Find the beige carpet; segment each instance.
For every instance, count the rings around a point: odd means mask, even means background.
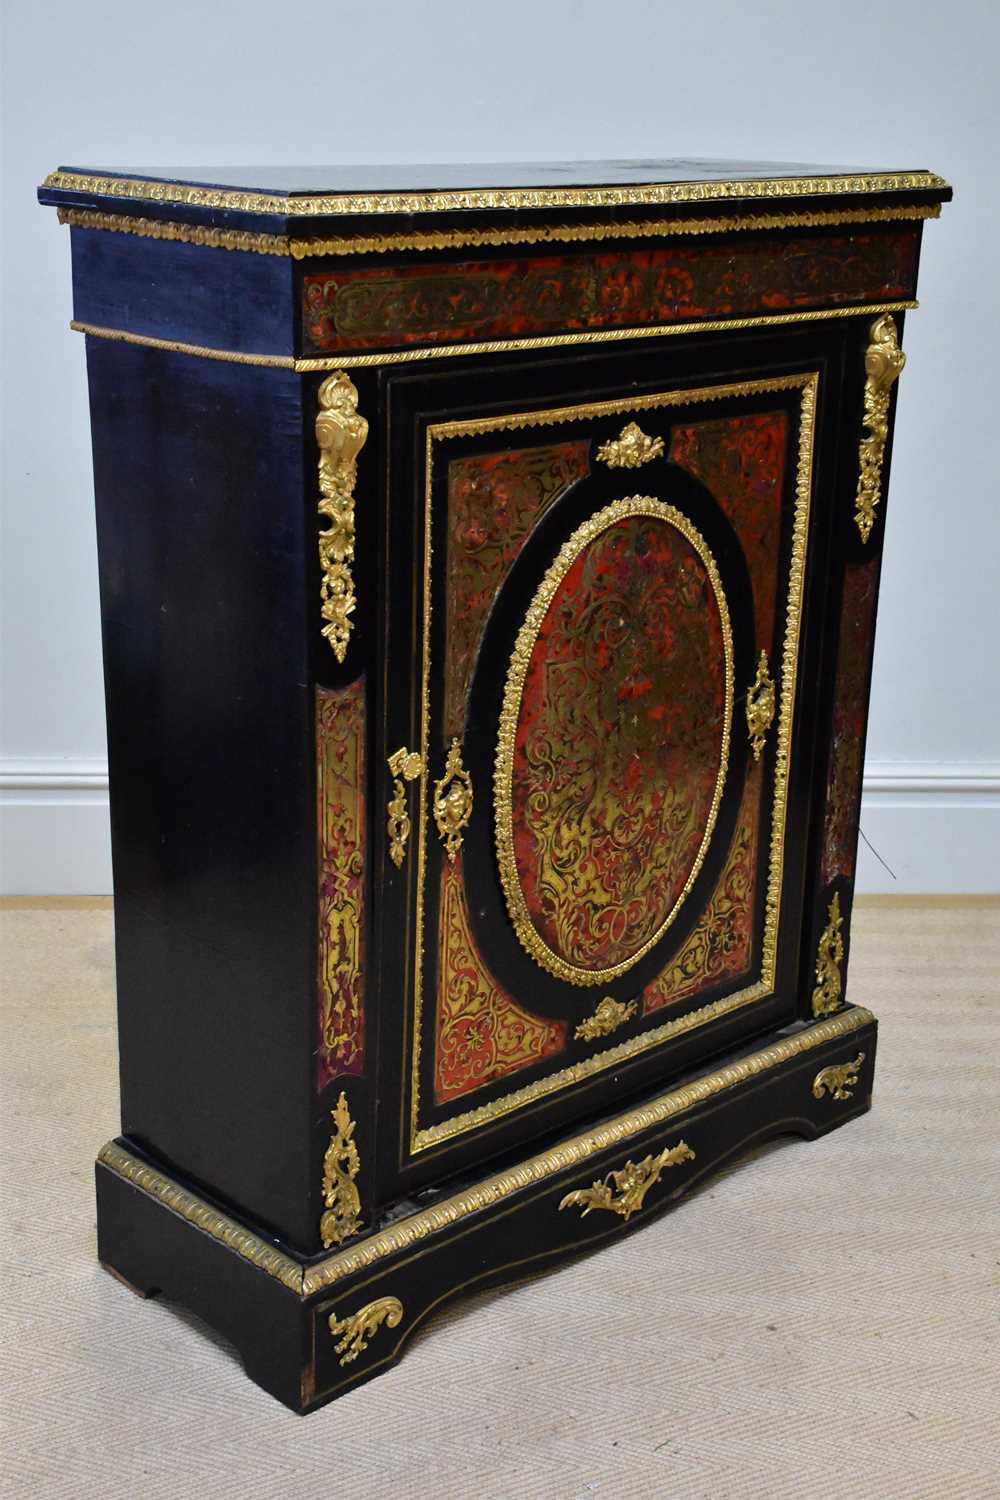
[[[885,1497],[1000,1496],[997,1292],[1000,1231],[997,1141],[1000,1110],[1000,910],[994,905],[867,905],[857,913],[851,993],[882,1020],[875,1110],[819,1143],[778,1143],[716,1179],[673,1213],[598,1254],[517,1286],[454,1304],[414,1340],[399,1367],[304,1420],[288,1413],[246,1380],[230,1349],[171,1305],[137,1300],[95,1265],[91,1158],[117,1125],[111,910],[103,903],[3,910],[5,1161],[5,1338],[4,1492],[23,1500],[298,1497],[472,1497],[481,1500],[552,1496],[574,1500]]]

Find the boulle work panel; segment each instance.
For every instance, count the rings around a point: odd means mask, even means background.
[[[951,191],[929,172],[649,162],[514,168],[332,169],[326,176],[57,170],[39,192],[72,228],[76,326],[87,334],[99,534],[115,875],[124,1134],[98,1155],[100,1258],[131,1285],[177,1297],[236,1342],[254,1379],[303,1412],[396,1360],[409,1335],[442,1299],[623,1232],[673,1201],[745,1144],[787,1131],[816,1137],[869,1107],[875,1039],[871,1012],[847,1003],[846,978],[864,742],[893,412],[923,229]]]

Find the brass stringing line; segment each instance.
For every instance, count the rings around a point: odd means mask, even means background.
[[[611,342],[634,339],[750,329],[848,317],[867,317],[879,314],[915,310],[919,305],[916,300],[909,300],[724,320],[605,330],[466,344],[431,346],[385,353],[309,358],[230,351],[132,333],[128,331],[71,320],[70,328],[86,335],[205,358],[291,370],[301,374],[351,368],[376,367],[434,359]]]
[[[59,206],[57,213],[58,222],[70,227],[187,243],[230,251],[291,256],[297,260],[311,257],[390,253],[394,251],[430,251],[450,248],[499,247],[510,245],[587,242],[633,238],[651,238],[802,227],[816,227],[896,221],[920,221],[940,218],[941,204],[933,204],[779,215],[750,215],[715,219],[642,221],[620,224],[572,225],[476,230],[426,231],[404,234],[306,239],[226,229]]]
[[[138,335],[122,330],[106,328],[72,319],[70,328],[85,335],[159,350],[232,363],[290,370],[295,371],[296,363],[294,357],[222,350],[144,335]],[[330,368],[337,366],[335,361]]]
[[[491,1102],[420,1131],[418,1123],[422,1004],[424,850],[422,840],[418,848],[416,958],[411,1078],[411,1153],[415,1154],[565,1087],[665,1041],[751,1003],[769,993],[774,978],[783,865],[783,840],[787,798],[784,780],[787,776],[794,697],[785,693],[785,683],[795,679],[794,665],[787,678],[789,642],[786,628],[772,811],[772,836],[761,960],[761,980],[743,990],[689,1013]],[[799,459],[796,480],[796,518],[793,533],[786,612],[788,622],[801,604],[812,467],[816,374],[798,375],[672,392],[482,419],[469,419],[433,425],[426,432],[424,626],[422,692],[422,733],[428,737],[430,652],[429,619],[430,538],[433,448],[434,438],[482,434],[501,429],[560,423],[594,416],[794,389],[801,389]],[[801,551],[802,563],[796,567],[796,557]]]
[[[583,1163],[591,1156],[609,1150],[724,1091],[818,1047],[874,1023],[874,1015],[864,1007],[846,1009],[799,1032],[570,1139],[433,1206],[416,1212],[344,1251],[338,1251],[307,1268],[111,1141],[99,1150],[97,1161],[280,1282],[301,1297],[308,1297],[525,1188],[543,1183],[546,1178]]]
[[[944,189],[949,186],[940,176],[926,171],[854,173],[831,175],[557,188],[438,190],[406,192],[289,195],[55,170],[46,177],[42,187],[114,198],[298,217],[337,215],[409,214],[472,210],[512,210],[569,207],[613,207],[744,200]]]
[[[608,503],[575,529],[550,565],[524,614],[507,671],[495,754],[494,787],[496,809],[495,844],[507,909],[522,947],[548,972],[569,983],[579,985],[603,985],[625,973],[661,940],[698,876],[716,821],[728,769],[734,695],[733,644],[728,605],[715,560],[699,530],[677,508],[649,496],[635,495]],[[545,616],[567,573],[580,555],[616,521],[633,517],[657,519],[678,531],[698,556],[711,585],[719,612],[725,664],[725,696],[719,767],[699,851],[677,899],[655,933],[639,949],[613,967],[587,971],[567,961],[544,941],[532,920],[525,901],[515,858],[512,795],[514,742],[528,668]]]

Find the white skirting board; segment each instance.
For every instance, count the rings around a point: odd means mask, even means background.
[[[868,764],[866,771],[861,823],[864,836],[893,873],[888,872],[862,838],[858,863],[858,889],[867,893],[928,894],[976,894],[1000,892],[1000,763],[971,762],[954,764],[924,763]],[[0,895],[108,895],[112,888],[106,764],[100,761],[0,761]]]

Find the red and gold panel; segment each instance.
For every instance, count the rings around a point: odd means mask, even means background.
[[[853,877],[862,780],[862,748],[877,587],[877,559],[863,564],[850,565],[846,568],[834,695],[833,726],[828,769],[822,860],[822,879],[824,886],[837,876]]]
[[[763,771],[757,763],[748,776],[729,853],[721,875],[704,912],[679,952],[643,993],[643,1014],[648,1014],[725,981],[733,981],[749,973],[752,958],[754,906],[758,873],[758,837]]]
[[[507,901],[521,945],[548,971],[575,984],[602,983],[622,973],[660,939],[694,878],[714,824],[726,764],[732,696],[730,622],[715,564],[696,528],[673,507],[649,497],[613,501],[568,539],[527,611],[507,678],[497,759],[497,853]]]
[[[674,428],[671,439],[670,458],[705,484],[723,509],[736,532],[751,574],[758,644],[770,651],[773,636],[777,585],[776,559],[780,540],[782,498],[785,486],[787,442],[789,419],[785,410],[778,410],[682,424]]]
[[[464,728],[466,701],[481,637],[489,611],[529,531],[556,499],[589,471],[589,442],[576,441],[455,459],[448,467],[449,531],[446,570],[446,642],[444,727],[446,737],[460,736]]]
[[[364,1063],[364,1014],[362,976],[364,932],[365,824],[365,699],[363,678],[343,690],[316,690],[316,740],[319,898],[318,1039],[317,1085],[320,1089],[340,1075],[361,1074]]]
[[[439,928],[439,981],[434,1080],[435,1101],[440,1105],[560,1052],[565,1042],[566,1024],[537,1018],[521,1007],[497,984],[479,954],[471,933],[459,854],[454,863],[443,863]]]
[[[920,229],[915,223],[824,237],[821,248],[814,238],[743,235],[650,248],[618,248],[601,253],[567,253],[499,260],[424,263],[388,270],[382,265],[305,273],[302,278],[304,350],[309,354],[527,336],[744,316],[909,299],[914,293]]]

